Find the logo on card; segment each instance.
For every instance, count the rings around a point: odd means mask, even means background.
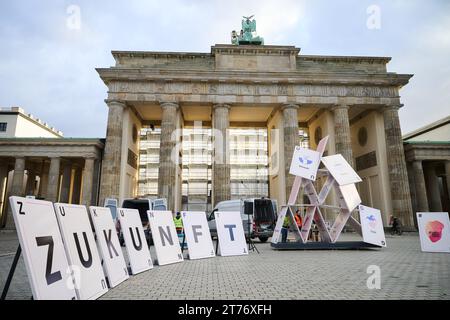
[[[369,222],[369,226],[373,229],[375,229],[377,225],[377,221],[375,216],[373,215],[369,215],[371,216],[367,216],[366,218]]]
[[[313,165],[313,162],[309,157],[305,156],[301,157],[299,157],[300,167],[305,169],[309,169],[311,165],[312,163]]]

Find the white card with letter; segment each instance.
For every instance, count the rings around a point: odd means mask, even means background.
[[[110,208],[106,207],[91,207],[89,209],[96,233],[99,250],[102,258],[104,271],[108,278],[108,282],[112,288],[129,278],[128,270],[125,261],[119,241]]]
[[[189,253],[189,259],[197,259],[213,257],[215,256],[214,248],[209,228],[206,217],[205,212],[182,211],[184,212],[181,212],[185,235],[188,247]]]
[[[122,233],[126,247],[126,249],[130,263],[131,269],[133,275],[153,268],[153,264],[143,228],[139,212],[137,209],[118,208],[117,211]]]
[[[59,203],[55,203],[54,205],[62,236],[64,242],[69,263],[72,265],[75,283],[75,288],[79,299],[83,300],[92,299],[96,299],[106,293],[108,290],[100,258],[86,207],[82,205],[76,205]]]
[[[231,212],[227,212],[215,212],[215,218],[218,237],[220,253],[221,256],[246,255],[248,254],[248,250],[244,232],[242,219],[241,215],[239,211]]]
[[[181,248],[173,219],[172,212],[168,211],[147,211],[152,232],[152,236],[158,261],[158,265],[163,265],[180,262],[184,260],[181,252]]]
[[[70,276],[69,264],[60,232],[53,205],[51,202],[13,196],[9,198],[12,213],[15,223],[24,261],[34,300],[74,300],[77,296],[73,285]]]

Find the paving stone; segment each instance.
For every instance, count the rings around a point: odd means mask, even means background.
[[[269,243],[256,243],[259,253],[251,252],[248,256],[230,257],[218,257],[209,259],[193,260],[186,259],[184,262],[165,266],[155,266],[152,270],[133,276],[127,281],[109,291],[100,299],[147,299],[151,300],[184,299],[312,299],[358,299],[369,300],[392,299],[437,299],[450,300],[450,254],[421,253],[418,234],[406,234],[401,237],[387,237],[388,248],[377,250],[339,251],[278,251],[271,249]],[[17,239],[13,233],[0,232],[0,287],[2,289],[14,256],[10,254],[2,254],[14,252],[17,246]],[[31,292],[23,261],[21,257],[7,299],[30,299]],[[366,271],[369,265],[378,265],[381,270],[381,289],[369,290],[366,283],[369,276]],[[360,240],[358,236],[351,234],[344,234],[341,240]],[[152,256],[156,257],[154,248],[150,247]]]

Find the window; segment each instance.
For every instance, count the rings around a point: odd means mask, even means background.
[[[7,128],[7,123],[5,122],[1,122],[0,125],[0,132],[6,132]]]

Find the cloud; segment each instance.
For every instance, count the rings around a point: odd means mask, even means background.
[[[166,0],[92,1],[32,2],[21,0],[12,2],[0,1],[0,106],[18,105],[65,132],[65,136],[105,136],[106,130],[107,108],[103,101],[107,95],[107,89],[95,71],[95,67],[107,67],[114,64],[110,50],[182,51],[209,52],[211,45],[230,42],[230,31],[239,30],[242,16],[255,14],[258,35],[264,37],[266,44],[299,46],[304,54],[347,55],[384,55],[393,57],[388,70],[400,73],[414,73],[415,77],[401,92],[405,107],[401,112],[401,121],[404,133],[448,114],[450,95],[450,66],[447,61],[450,54],[450,6],[448,1],[429,1],[426,6],[418,0],[375,1],[381,8],[381,30],[367,30],[367,8],[373,1],[348,0],[337,2],[318,0],[313,2],[296,0],[276,1],[237,1]],[[81,30],[67,29],[68,5],[78,5],[81,11]]]

